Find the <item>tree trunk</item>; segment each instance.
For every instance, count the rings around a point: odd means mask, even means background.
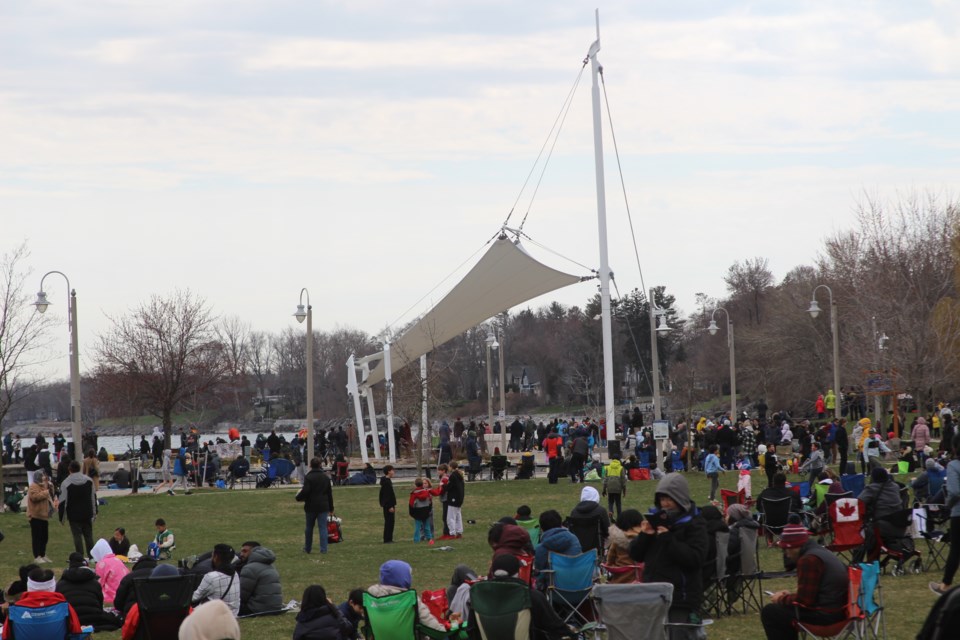
[[[172,411],[166,407],[162,412],[162,420],[164,435],[165,448],[171,449],[172,431]]]

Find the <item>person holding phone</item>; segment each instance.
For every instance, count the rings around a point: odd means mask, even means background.
[[[630,555],[635,561],[644,563],[643,582],[668,582],[674,585],[673,601],[669,613],[669,621],[691,626],[668,626],[670,640],[681,640],[699,637],[701,619],[699,613],[703,600],[702,566],[706,560],[708,551],[707,523],[691,499],[688,483],[679,473],[669,473],[659,482],[655,495],[655,509],[645,517],[638,534],[630,544]]]

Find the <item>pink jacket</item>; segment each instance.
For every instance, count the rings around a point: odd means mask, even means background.
[[[919,419],[912,430],[911,437],[914,442],[916,451],[921,452],[930,443],[930,433],[929,428],[923,419]]]
[[[96,562],[95,572],[99,577],[104,598],[104,602],[113,602],[120,583],[129,570],[112,552],[106,540],[100,539],[91,551],[91,555]]]

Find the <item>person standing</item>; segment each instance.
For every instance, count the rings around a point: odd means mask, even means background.
[[[315,525],[319,527],[320,547],[321,554],[327,553],[328,543],[328,517],[334,513],[334,502],[330,478],[321,469],[321,458],[314,456],[310,462],[310,470],[305,477],[303,486],[296,496],[296,500],[304,503],[304,509],[306,520],[304,552],[311,554],[313,530]]]
[[[99,490],[99,461],[97,457],[96,452],[93,448],[90,448],[83,460],[82,473],[90,477],[93,483],[94,491]]]
[[[46,556],[46,550],[49,538],[49,519],[51,512],[57,505],[54,495],[54,489],[49,476],[42,471],[37,471],[34,477],[34,483],[29,486],[27,496],[27,517],[30,524],[32,548],[35,564],[40,564],[53,562]]]
[[[14,454],[13,462],[18,465],[21,461],[22,442],[19,434],[15,434],[13,442],[13,456]]]
[[[708,449],[708,453],[704,461],[704,471],[706,475],[710,480],[710,490],[709,501],[712,503],[716,501],[716,494],[719,487],[719,473],[723,470],[721,466],[719,457],[717,455],[718,446],[715,444],[711,444]]]
[[[548,435],[542,442],[541,447],[546,453],[548,464],[548,482],[555,485],[558,481],[558,470],[562,445],[562,439],[553,427]]]
[[[386,465],[383,470],[383,476],[380,481],[380,488],[379,501],[380,505],[383,510],[384,523],[383,534],[383,543],[394,543],[393,537],[395,525],[395,518],[397,499],[393,488],[392,479],[395,474],[395,468],[391,465]]]
[[[951,587],[955,573],[960,565],[960,436],[956,436],[950,445],[954,458],[947,464],[946,479],[944,485],[946,502],[953,505],[950,511],[950,525],[949,536],[950,548],[941,583],[931,582],[929,586],[936,593],[942,595]]]
[[[449,481],[443,486],[447,496],[447,508],[448,514],[447,523],[449,530],[449,535],[453,538],[462,538],[463,530],[463,524],[461,510],[464,501],[465,493],[465,486],[463,476],[456,461],[451,461],[449,465],[450,470]]]
[[[842,417],[837,423],[836,429],[834,435],[834,444],[837,450],[840,463],[839,472],[841,476],[847,473],[847,462],[849,446],[849,438],[846,427],[847,419]]]
[[[60,489],[59,518],[62,523],[65,518],[69,521],[76,553],[84,553],[88,558],[94,545],[92,533],[92,524],[96,517],[97,511],[97,497],[92,480],[86,475],[81,472],[81,464],[75,460],[69,464],[70,475],[63,482]]]

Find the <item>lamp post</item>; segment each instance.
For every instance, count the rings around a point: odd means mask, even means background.
[[[488,423],[492,429],[493,421],[493,393],[492,378],[491,351],[498,349],[499,345],[492,330],[488,330],[488,334],[486,338],[487,381],[488,409]]]
[[[662,419],[662,404],[660,386],[660,379],[658,347],[658,333],[665,333],[671,330],[666,321],[667,310],[655,306],[654,291],[652,287],[649,291],[649,302],[652,364],[653,378],[653,389],[654,421]],[[665,440],[656,440],[658,465],[662,463]]]
[[[734,338],[734,328],[728,312],[724,307],[717,307],[712,313],[708,330],[711,335],[715,335],[719,329],[715,319],[716,311],[723,311],[727,320],[727,327],[729,355],[731,403],[730,419],[732,423],[736,420],[736,408],[737,404],[736,387],[735,361]]]
[[[831,318],[832,345],[833,351],[833,376],[834,392],[835,396],[840,393],[839,359],[838,324],[838,315],[835,301],[833,297],[831,288],[828,285],[820,284],[813,290],[811,302],[808,311],[812,318],[816,319],[821,311],[816,299],[816,292],[821,288],[826,289],[829,295]],[[834,416],[838,421],[841,417],[841,412],[842,397],[838,397],[835,401]]]
[[[34,304],[38,312],[44,313],[51,303],[47,299],[43,286],[46,277],[52,274],[63,276],[67,284],[68,296],[68,322],[71,340],[70,345],[70,387],[71,409],[71,435],[74,445],[74,459],[80,460],[82,456],[82,423],[78,346],[78,331],[76,291],[70,288],[69,280],[66,275],[59,271],[50,271],[43,276],[37,298]]]
[[[498,351],[499,377],[499,411],[498,416],[501,423],[501,452],[506,453],[507,449],[507,431],[505,407],[505,384],[504,361],[504,347],[503,334],[498,331],[499,339],[494,348]]]
[[[312,322],[312,307],[310,303],[308,290],[304,287],[300,293],[300,303],[294,316],[300,324],[306,319],[306,359],[307,363],[306,370],[306,399],[307,433],[307,448],[306,463],[309,468],[309,461],[314,457],[314,437],[313,418],[314,414],[313,391],[313,345]],[[307,302],[305,311],[303,302],[304,294],[306,294]]]

